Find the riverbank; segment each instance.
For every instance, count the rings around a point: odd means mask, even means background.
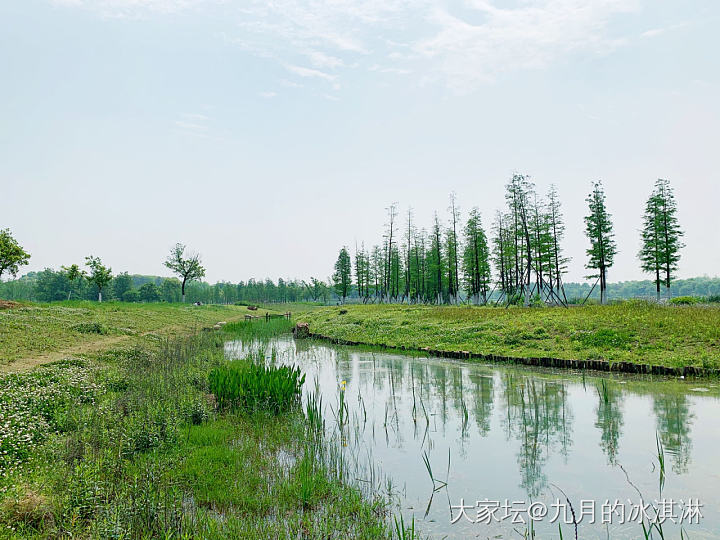
[[[276,313],[272,310],[249,311],[246,306],[222,305],[202,305],[154,303],[144,304],[139,303],[70,301],[47,304],[27,303],[13,306],[9,309],[0,309],[0,372],[25,371],[38,365],[60,360],[66,357],[97,353],[104,349],[132,344],[154,335],[184,335],[221,322],[229,322],[243,319],[248,314]]]
[[[292,323],[280,318],[265,322],[228,324],[227,329],[182,336],[159,336],[139,342],[38,367],[30,372],[0,375],[0,418],[5,427],[0,434],[0,536],[7,538],[81,537],[86,538],[387,538],[392,537],[385,501],[366,499],[342,479],[342,463],[327,459],[326,443],[299,406],[279,415],[263,409],[220,408],[208,385],[211,370],[228,365],[223,344],[236,336],[266,338],[288,331]],[[253,361],[249,356],[232,364]]]
[[[615,305],[571,308],[493,308],[458,306],[355,305],[319,309],[302,314],[302,320],[309,323],[311,335],[346,344],[358,344],[419,351],[438,356],[470,359],[474,358],[545,366],[680,375],[718,375],[720,368],[720,308],[712,306],[661,306],[645,302],[628,302]]]

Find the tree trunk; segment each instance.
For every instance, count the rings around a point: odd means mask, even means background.
[[[98,295],[98,302],[102,303],[102,294],[101,290],[99,290]]]

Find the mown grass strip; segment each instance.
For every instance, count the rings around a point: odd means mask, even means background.
[[[704,306],[660,306],[645,302],[628,302],[616,305],[575,308],[498,308],[373,305],[344,306],[342,315],[339,308],[327,308],[303,314],[302,320],[309,322],[311,333],[341,342],[380,346],[399,349],[423,351],[436,355],[458,358],[483,358],[500,361],[514,361],[531,365],[677,374],[711,374],[720,368],[720,308]]]

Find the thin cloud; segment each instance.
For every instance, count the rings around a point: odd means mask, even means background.
[[[209,123],[210,118],[206,115],[198,113],[180,113],[180,118],[174,121],[174,125],[177,130],[182,133],[205,138],[209,136],[210,132]]]
[[[223,11],[223,27],[216,32],[227,42],[252,54],[280,64],[297,77],[338,84],[343,75],[354,66],[375,66],[375,71],[400,75],[418,73],[418,80],[435,82],[461,92],[470,91],[509,72],[545,68],[573,54],[606,54],[631,42],[629,37],[612,33],[614,19],[640,10],[643,0],[524,0],[509,7],[498,0],[349,0],[318,0],[310,4],[296,0],[251,0],[242,2],[208,0],[53,0],[61,4],[95,8],[104,13],[115,11],[124,14],[168,12],[202,7],[206,11],[214,7]],[[650,29],[642,37],[658,36],[664,29]]]
[[[444,9],[435,9],[428,20],[439,29],[434,36],[416,43],[414,50],[435,64],[436,70],[430,76],[443,78],[448,85],[458,90],[469,90],[484,82],[492,81],[502,73],[522,69],[537,69],[547,67],[560,58],[579,51],[594,54],[604,54],[623,44],[623,39],[609,35],[608,28],[612,16],[637,10],[638,4],[630,0],[538,0],[526,2],[515,8],[498,8],[494,3],[478,0],[472,2],[473,14],[483,22],[473,23]]]
[[[660,36],[672,31],[685,27],[688,23],[682,23],[660,28],[655,28],[647,30],[641,33],[639,37],[646,38],[652,38]]]
[[[331,82],[335,81],[336,76],[327,73],[319,70],[295,65],[285,65],[286,69],[291,72],[302,77],[309,77],[322,79]]]
[[[336,68],[344,66],[344,61],[338,57],[334,56],[318,51],[309,51],[307,55],[314,66],[321,68]]]

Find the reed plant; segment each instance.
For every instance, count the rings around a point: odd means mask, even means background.
[[[297,367],[280,365],[266,365],[260,362],[236,362],[227,363],[212,370],[209,375],[209,388],[221,408],[239,408],[248,412],[264,410],[277,415],[288,411],[299,404],[305,377]]]

